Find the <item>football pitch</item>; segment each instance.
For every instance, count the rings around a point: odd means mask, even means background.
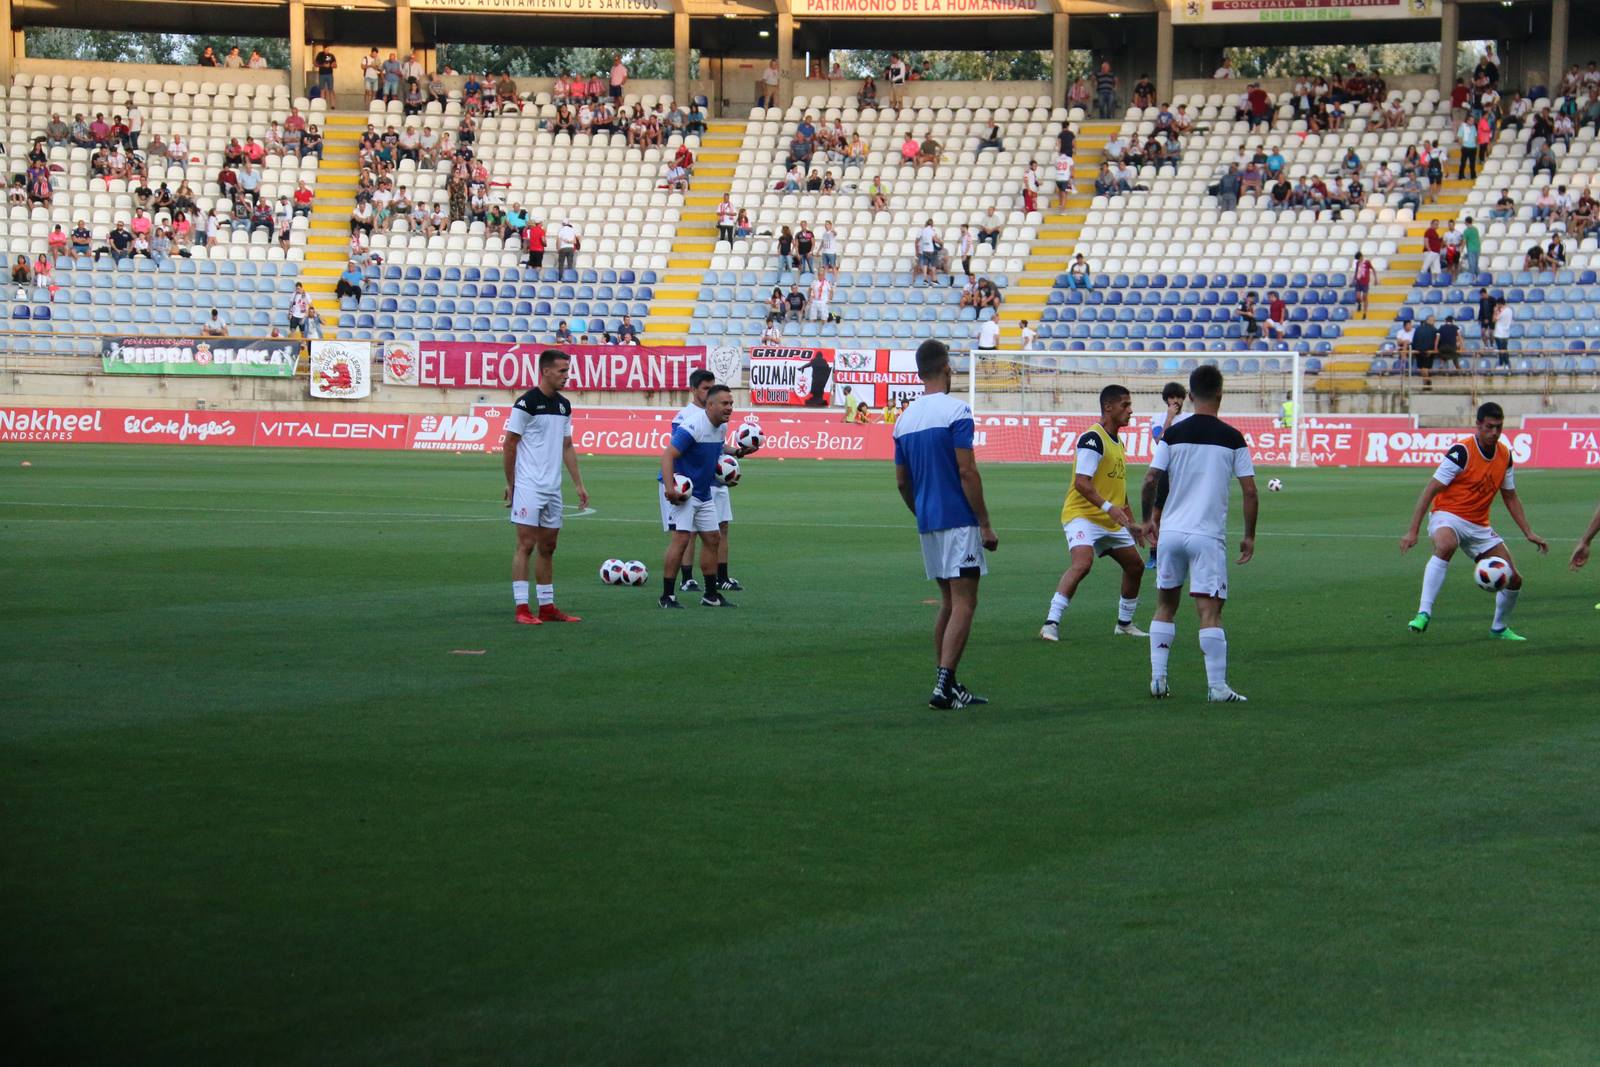
[[[10,444],[0,449],[1,912],[6,1026],[21,1062],[130,1063],[1303,1063],[1592,1063],[1600,1052],[1600,611],[1600,572],[1568,573],[1565,560],[1597,501],[1593,472],[1518,472],[1518,488],[1553,553],[1540,559],[1495,505],[1527,582],[1514,623],[1526,645],[1487,639],[1492,603],[1459,557],[1426,636],[1408,634],[1427,550],[1396,550],[1426,471],[1278,471],[1286,490],[1263,495],[1256,559],[1231,571],[1230,681],[1251,703],[1207,706],[1193,610],[1183,605],[1167,702],[1149,699],[1146,643],[1112,635],[1117,573],[1102,561],[1072,602],[1057,646],[1035,636],[1066,555],[1057,518],[1070,466],[984,467],[986,491],[999,537],[960,678],[994,703],[962,712],[930,711],[932,610],[914,531],[886,464],[750,459],[734,496],[735,611],[657,609],[662,548],[651,459],[584,459],[594,513],[569,519],[557,558],[557,599],[582,625],[514,627],[499,457]],[[614,555],[650,566],[645,589],[602,587],[596,568]],[[1148,572],[1138,622],[1155,605]]]

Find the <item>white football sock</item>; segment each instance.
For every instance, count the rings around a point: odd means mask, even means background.
[[[542,584],[536,586],[536,592],[537,600],[540,606],[553,605],[554,599],[553,584],[546,585]]]
[[[526,606],[529,602],[529,581],[513,581],[513,595],[515,604],[519,606]]]
[[[1227,684],[1227,643],[1224,629],[1218,627],[1199,629],[1199,643],[1204,656],[1208,683],[1211,688],[1225,688]]]
[[[1496,600],[1494,618],[1491,628],[1498,630],[1506,628],[1509,624],[1509,620],[1514,610],[1520,590],[1510,589],[1502,589],[1496,595]]]
[[[1431,615],[1436,598],[1442,588],[1449,569],[1449,561],[1431,555],[1424,574],[1421,598],[1418,609],[1419,613],[1427,613]]]
[[[1053,595],[1047,615],[1047,622],[1058,623],[1069,604],[1069,598],[1059,593]]]
[[[1152,621],[1149,628],[1150,638],[1150,650],[1152,678],[1166,677],[1168,671],[1168,661],[1172,644],[1175,639],[1177,629],[1174,622]]]
[[[1119,598],[1119,604],[1117,620],[1119,624],[1132,623],[1139,603],[1139,597],[1133,598]]]

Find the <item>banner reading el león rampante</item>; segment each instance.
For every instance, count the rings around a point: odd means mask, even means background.
[[[301,352],[301,342],[287,339],[239,339],[224,337],[179,338],[141,336],[102,336],[101,341],[103,371],[112,374],[214,376],[293,377]]]
[[[538,385],[538,355],[547,348],[558,347],[570,357],[570,374],[566,391],[637,392],[687,391],[691,372],[708,366],[706,346],[608,346],[462,342],[423,340],[387,342],[382,347],[386,384],[524,391]]]

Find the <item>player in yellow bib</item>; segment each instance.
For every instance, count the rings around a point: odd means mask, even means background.
[[[1059,641],[1059,622],[1079,584],[1091,569],[1096,555],[1110,555],[1123,569],[1115,634],[1142,637],[1149,636],[1133,623],[1145,566],[1139,550],[1143,538],[1127,504],[1125,449],[1117,434],[1130,422],[1133,409],[1131,395],[1125,387],[1110,384],[1100,394],[1101,419],[1081,435],[1077,443],[1074,478],[1060,514],[1071,563],[1061,577],[1039,636],[1048,641]]]

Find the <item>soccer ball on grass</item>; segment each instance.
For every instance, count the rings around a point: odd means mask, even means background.
[[[600,566],[599,575],[602,582],[608,585],[618,585],[624,583],[624,563],[619,559],[613,558],[607,560]]]
[[[1506,588],[1512,576],[1512,568],[1505,559],[1495,556],[1487,556],[1477,562],[1474,571],[1474,577],[1479,587],[1487,591],[1496,592]]]
[[[634,560],[622,564],[622,584],[630,586],[642,586],[648,581],[649,573],[645,565],[640,561]]]

